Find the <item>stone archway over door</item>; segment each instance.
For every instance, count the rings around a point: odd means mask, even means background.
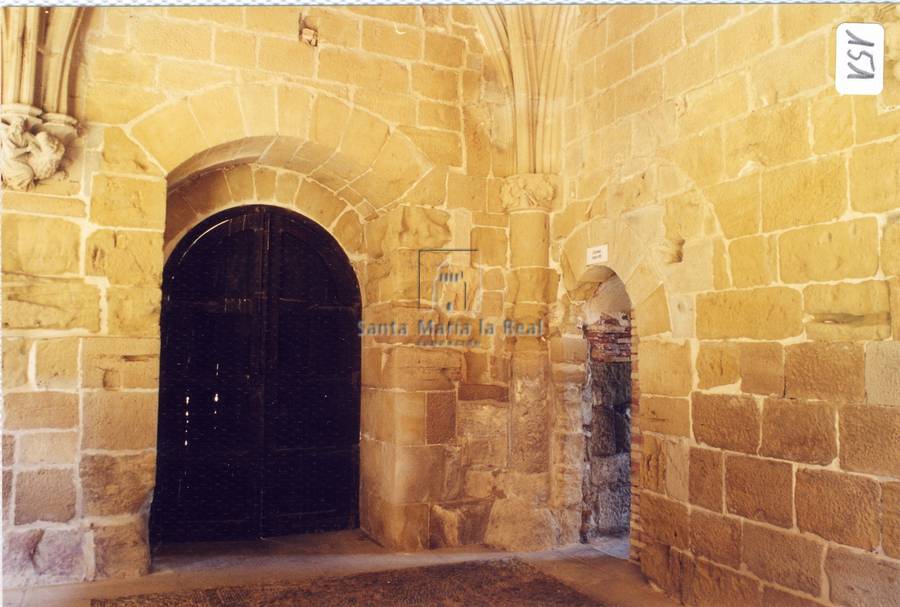
[[[337,243],[320,226],[290,211],[266,205],[251,205],[224,211],[199,224],[179,244],[165,267],[157,478],[151,518],[151,533],[155,540],[228,539],[356,527],[358,523],[360,344],[356,331],[360,315],[360,297],[355,275]]]

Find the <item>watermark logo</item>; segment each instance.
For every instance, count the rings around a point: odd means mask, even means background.
[[[417,262],[417,304],[415,318],[381,320],[377,323],[359,322],[359,336],[364,337],[408,339],[422,346],[486,347],[485,341],[497,337],[537,337],[545,335],[546,329],[543,318],[523,322],[512,318],[504,318],[502,302],[497,302],[490,310],[484,303],[482,288],[485,270],[477,262],[478,249],[460,248],[418,249]]]

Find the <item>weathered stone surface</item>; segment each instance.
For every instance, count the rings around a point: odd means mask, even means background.
[[[798,536],[793,533],[780,531],[746,522],[743,526],[743,537],[742,558],[750,570],[762,579],[818,596],[820,591],[821,564],[825,547],[825,543]]]
[[[804,531],[809,531],[829,540],[870,550],[879,544],[880,530],[879,520],[880,496],[878,484],[874,481],[864,477],[825,470],[801,469],[797,471],[796,488],[796,510],[798,527]]]
[[[21,472],[15,476],[15,524],[20,525],[38,521],[59,522],[67,522],[75,516],[76,491],[72,469],[41,469]]]
[[[785,353],[786,396],[790,397],[849,402],[861,402],[865,396],[864,373],[864,356],[863,345],[856,343],[840,343],[810,342],[786,346]]]
[[[667,545],[655,542],[648,542],[641,550],[640,568],[643,574],[650,580],[671,596],[681,596],[683,584],[688,583],[693,571],[693,560],[681,552],[673,550]]]
[[[739,343],[740,359],[741,389],[745,392],[760,394],[769,394],[780,396],[784,395],[784,360],[783,345],[776,343]]]
[[[453,388],[453,382],[460,379],[462,374],[462,364],[461,357],[457,352],[443,349],[401,346],[387,349],[383,370],[383,377],[388,386],[416,390],[447,390]]]
[[[489,545],[508,550],[532,550],[544,548],[555,544],[558,525],[549,509],[536,506],[529,501],[517,498],[496,499],[492,507],[484,541]]]
[[[900,558],[900,482],[890,482],[882,484],[882,547],[887,555],[894,558]]]
[[[432,444],[449,442],[456,434],[457,428],[457,403],[452,392],[436,392],[428,394],[426,402],[427,411],[426,416],[426,443]]]
[[[87,263],[86,271],[88,275],[106,276],[111,284],[128,285],[149,285],[158,286],[161,282],[163,259],[163,242],[161,234],[153,232],[114,230],[99,230],[88,236],[86,254]]]
[[[723,456],[721,452],[715,450],[692,447],[690,453],[689,499],[691,503],[720,513],[723,508]]]
[[[70,581],[79,581],[85,577],[87,570],[83,546],[84,532],[79,529],[49,529],[44,532],[33,554],[32,559],[35,573],[47,580]]]
[[[803,283],[813,281],[828,281],[872,276],[878,269],[878,232],[876,219],[871,218],[802,228],[783,233],[779,239],[780,265],[781,279],[787,283]]]
[[[888,284],[883,281],[869,281],[864,283],[828,285],[811,285],[804,289],[804,310],[813,317],[806,324],[807,335],[811,338],[838,341],[848,341],[868,339],[883,339],[890,336],[890,310]]]
[[[834,406],[830,404],[782,399],[768,398],[763,405],[762,428],[762,440],[759,451],[760,455],[801,462],[828,465],[837,455],[837,448],[835,424],[836,411]]]
[[[651,396],[646,396],[641,400],[640,417],[641,430],[676,436],[690,436],[690,404],[687,398],[678,398]]]
[[[20,584],[26,580],[29,575],[33,573],[33,556],[45,531],[40,529],[29,529],[24,531],[10,531],[3,534],[3,552],[4,562],[3,575],[4,585],[12,586]]]
[[[504,385],[460,383],[458,389],[458,399],[462,401],[483,400],[489,400],[504,401],[508,400],[508,387]]]
[[[760,583],[752,578],[713,564],[698,560],[690,578],[690,583],[685,586],[683,598],[686,604],[701,607],[721,607],[725,605],[732,607],[759,607],[762,593]]]
[[[652,434],[643,435],[640,458],[639,481],[642,489],[661,493],[665,493],[665,468],[664,441]]]
[[[82,446],[87,449],[125,450],[130,449],[142,449],[155,446],[157,434],[157,414],[158,394],[154,392],[117,392],[97,391],[84,394],[83,415],[83,431]]]
[[[896,209],[900,204],[898,196],[898,178],[892,171],[882,171],[884,154],[891,155],[896,154],[899,148],[896,141],[881,143],[875,143],[854,149],[850,162],[850,195],[853,209],[864,212],[882,212]]]
[[[881,245],[881,265],[883,270],[886,275],[896,275],[900,274],[900,222],[895,222],[888,223],[885,228]]]
[[[640,504],[642,527],[647,535],[664,544],[681,548],[688,548],[690,541],[690,519],[687,507],[681,503],[650,492],[644,492],[641,496]]]
[[[80,469],[80,476],[83,486],[83,500],[85,514],[96,516],[126,514],[135,514],[147,508],[155,481],[155,453],[142,453],[137,455],[118,456],[94,455],[84,455],[81,460]]]
[[[844,406],[839,409],[840,455],[840,464],[842,469],[868,473],[900,477],[900,410],[895,407],[857,406]]]
[[[35,213],[75,217],[85,217],[85,206],[83,201],[77,198],[43,195],[32,192],[14,191],[7,189],[4,193],[3,203],[5,209],[19,211],[26,213]]]
[[[780,339],[794,336],[802,333],[802,322],[801,297],[798,291],[784,287],[769,287],[749,290],[727,291],[702,294],[697,297],[697,336],[702,339],[716,339],[746,337],[756,339]]]
[[[532,212],[525,211],[513,213],[510,217],[510,263],[513,268],[535,266],[543,267],[548,265],[549,251],[549,221],[546,213],[538,211]]]
[[[829,581],[829,597],[834,603],[851,607],[869,607],[877,605],[893,606],[900,593],[900,565],[893,561],[837,547],[830,546],[825,561],[825,571]]]
[[[137,388],[158,388],[160,343],[158,339],[93,337],[84,339],[82,351],[83,384],[85,388],[102,388],[110,390]]]
[[[161,303],[161,290],[157,287],[111,287],[107,290],[108,308],[108,326],[110,335],[146,336],[154,337],[159,335],[159,322]]]
[[[900,341],[886,341],[867,344],[866,348],[865,371],[865,381],[866,399],[868,403],[878,405],[893,405],[900,406],[900,352]]]
[[[699,388],[703,389],[717,386],[733,384],[739,380],[739,356],[737,344],[710,342],[701,342],[697,357],[697,371],[699,378]]]
[[[694,437],[700,442],[716,447],[749,453],[756,453],[760,435],[760,415],[757,404],[751,397],[743,396],[708,394],[696,392],[692,396],[692,416]]]
[[[161,230],[165,227],[166,182],[161,179],[143,179],[95,174],[93,179],[91,199],[91,220],[100,225],[123,227],[153,228]]]
[[[681,344],[648,340],[640,343],[640,371],[641,391],[646,394],[655,394],[671,396],[687,396],[690,392],[693,383],[691,368],[691,352],[689,343]]]
[[[559,275],[555,270],[546,268],[518,268],[508,274],[508,289],[507,293],[508,301],[516,303],[523,302],[551,302],[555,299],[558,289]]]
[[[76,329],[80,328],[95,332],[100,329],[100,293],[96,286],[86,284],[78,279],[62,279],[54,280],[33,280],[28,284],[10,284],[6,280],[3,289],[3,327],[9,329]]]
[[[725,455],[725,487],[727,511],[754,520],[762,521],[783,527],[790,527],[793,521],[792,505],[793,477],[791,464],[741,455]]]
[[[684,586],[690,583],[694,568],[694,562],[691,557],[664,544],[649,541],[642,549],[640,563],[642,573],[650,580],[671,596],[681,597]]]
[[[122,129],[115,127],[110,127],[105,129],[103,133],[104,139],[101,157],[101,169],[109,172],[159,175],[160,171],[147,158],[145,153],[126,135]]]
[[[11,434],[2,434],[2,459],[0,462],[4,466],[12,466],[15,459],[15,451],[16,437]],[[4,493],[4,499],[8,494],[9,493]]]
[[[771,586],[765,586],[764,588],[762,604],[766,607],[821,607],[822,603],[802,597],[787,591]]]
[[[762,184],[762,198],[763,230],[767,231],[807,225],[837,219],[848,207],[844,159],[838,155],[794,164],[763,173]]]
[[[456,504],[432,505],[429,520],[429,547],[434,548],[478,544],[483,543],[492,505],[490,501],[477,501]]]
[[[704,556],[716,562],[728,565],[734,568],[739,568],[741,560],[742,540],[741,520],[709,513],[696,509],[691,511],[690,526],[691,541],[690,546],[693,553],[698,556]]]
[[[18,463],[26,465],[75,465],[78,446],[78,432],[72,432],[51,432],[29,433],[20,435],[18,439],[19,447]]]
[[[43,388],[70,389],[76,386],[78,379],[78,348],[79,340],[75,338],[63,338],[59,339],[38,340],[35,344],[35,382],[38,387]]]
[[[78,394],[58,392],[23,392],[7,394],[4,398],[5,419],[4,426],[6,430],[18,430],[40,428],[54,428],[65,429],[77,427],[78,419]]]
[[[32,344],[29,340],[22,338],[5,338],[2,339],[2,385],[7,390],[21,386],[28,382],[28,366],[29,350]]]
[[[145,524],[141,520],[129,524],[109,526],[101,526],[93,528],[95,568],[97,578],[135,577],[145,575],[149,572],[150,559],[149,544],[147,537]]]
[[[705,191],[706,196],[712,204],[719,222],[726,237],[733,238],[759,232],[759,207],[760,203],[759,176],[754,174],[736,180],[718,184]]]
[[[3,272],[18,272],[42,275],[54,275],[78,272],[81,229],[77,224],[67,220],[19,214],[4,214],[2,221],[3,240],[2,247]]]
[[[731,242],[728,249],[731,263],[731,273],[735,288],[742,288],[767,285],[775,281],[777,274],[776,241],[774,237],[760,235],[736,239]]]

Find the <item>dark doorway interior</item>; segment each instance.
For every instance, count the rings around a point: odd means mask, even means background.
[[[350,528],[358,526],[360,343],[356,332],[360,314],[360,297],[356,277],[342,249],[325,230],[304,217],[277,207],[254,205],[224,211],[200,223],[179,244],[166,264],[163,283],[162,336],[157,478],[151,513],[151,539],[157,542],[245,538]]]
[[[589,381],[585,396],[585,473],[583,482],[582,541],[592,541],[599,537],[616,536],[628,533],[631,513],[631,459],[632,343],[630,313],[601,314],[599,319],[584,328],[589,347],[588,373]]]

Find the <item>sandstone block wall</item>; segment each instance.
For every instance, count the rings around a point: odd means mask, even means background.
[[[29,192],[3,191],[3,523],[6,584],[43,583],[143,574],[149,566],[146,519],[154,487],[161,281],[165,257],[188,229],[217,210],[258,201],[294,209],[323,225],[340,243],[358,272],[367,322],[407,322],[415,335],[417,320],[449,320],[426,307],[418,311],[416,256],[419,248],[478,248],[481,254],[450,259],[474,278],[478,299],[459,318],[499,321],[510,312],[506,305],[509,220],[499,201],[503,181],[512,171],[510,134],[492,133],[492,113],[509,103],[486,63],[472,13],[467,7],[394,7],[371,8],[100,8],[88,10],[73,56],[74,110],[82,131],[67,153],[64,178],[45,181]],[[374,336],[363,339],[362,527],[385,545],[407,549],[482,542],[496,490],[494,478],[506,468],[509,359],[502,334],[470,347],[419,347],[414,339]],[[315,48],[297,40],[301,20],[319,33]],[[435,256],[424,268],[433,274],[449,259]],[[544,281],[540,296],[555,292],[555,282]],[[434,294],[426,281],[424,303]]]
[[[899,16],[892,6],[653,6],[581,7],[567,52],[569,74],[564,147],[565,208],[553,217],[552,251],[563,275],[563,313],[577,316],[587,295],[606,277],[584,263],[584,247],[608,242],[611,268],[622,278],[635,306],[639,345],[643,450],[639,541],[641,566],[650,581],[690,605],[871,605],[896,603],[900,558],[894,543],[900,436],[900,394],[896,363],[898,285],[894,230],[900,203],[895,195],[900,79],[886,75],[884,93],[875,97],[840,97],[833,88],[834,28],[843,21],[880,21],[888,28],[891,49]]]
[[[4,583],[56,582],[140,574],[147,571],[146,516],[154,484],[161,275],[166,254],[191,225],[221,208],[258,200],[295,209],[325,226],[343,246],[359,275],[367,322],[513,318],[546,326],[546,335],[493,336],[474,345],[420,344],[410,335],[366,335],[363,344],[362,527],[386,545],[403,549],[482,542],[513,548],[544,547],[577,540],[581,522],[584,442],[581,412],[587,345],[582,330],[590,297],[615,274],[623,282],[633,310],[639,389],[633,390],[632,471],[632,553],[652,582],[689,604],[868,604],[897,596],[900,415],[896,369],[900,331],[900,233],[896,219],[900,81],[888,76],[880,97],[838,97],[831,82],[834,25],[846,20],[878,20],[896,29],[897,12],[881,6],[644,6],[578,7],[561,51],[566,74],[561,143],[546,154],[562,156],[561,175],[516,174],[514,129],[504,120],[512,102],[468,7],[91,9],[75,46],[73,108],[83,130],[67,151],[66,175],[26,192],[2,191]],[[462,311],[458,292],[436,285],[424,294],[455,304],[454,314],[418,308],[418,248],[478,248],[478,254],[431,258],[425,268],[470,274],[479,295]],[[608,243],[609,264],[587,267],[585,249]],[[316,48],[296,40],[300,17],[320,35]]]

